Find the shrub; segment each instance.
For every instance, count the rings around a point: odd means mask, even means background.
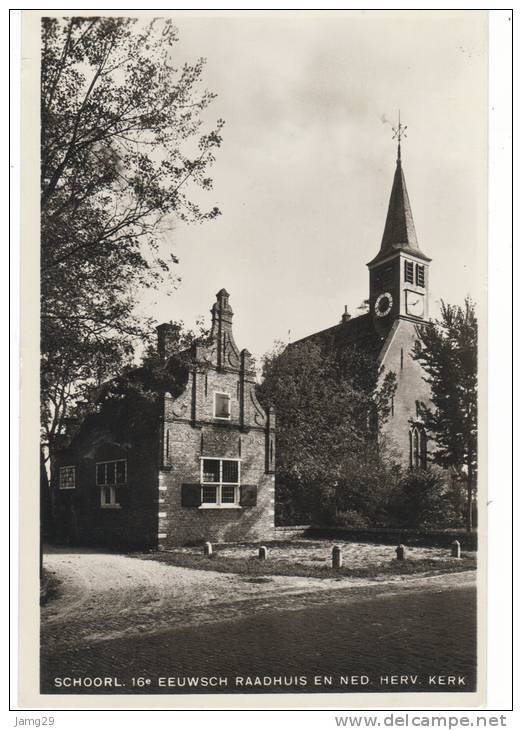
[[[446,481],[439,472],[432,470],[414,470],[406,474],[400,481],[392,510],[398,525],[415,528],[443,526],[447,527],[459,524],[460,520],[455,511],[454,504]]]
[[[368,519],[356,510],[347,510],[343,511],[338,511],[334,518],[334,525],[337,527],[341,527],[361,529],[368,527]]]

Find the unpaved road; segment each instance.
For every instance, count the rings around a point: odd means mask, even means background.
[[[430,577],[397,577],[384,581],[353,579],[325,579],[279,576],[258,578],[190,569],[110,553],[55,549],[44,556],[44,565],[61,580],[59,596],[42,608],[41,619],[42,645],[49,651],[119,638],[141,637],[195,624],[199,625],[273,610],[298,610],[308,606],[349,600],[366,593],[391,595],[424,590],[428,586],[432,589],[472,587],[475,580],[474,571]]]

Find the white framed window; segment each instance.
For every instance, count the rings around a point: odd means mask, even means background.
[[[67,489],[74,489],[76,486],[76,466],[61,466],[59,472],[59,488],[64,490]]]
[[[227,459],[208,457],[201,457],[201,506],[228,507],[239,506],[240,498],[240,479],[241,463],[239,459]]]
[[[117,487],[127,483],[127,461],[121,459],[96,463],[96,483],[100,488],[100,506],[103,508],[120,508],[118,497]]]
[[[120,506],[118,499],[117,490],[116,486],[101,486],[101,499],[100,503],[102,508],[119,508]]]
[[[416,267],[416,285],[420,287],[424,287],[425,285],[425,268],[423,265],[417,264]]]
[[[228,393],[218,392],[214,392],[214,418],[221,419],[230,420],[231,415],[230,404],[231,398]]]

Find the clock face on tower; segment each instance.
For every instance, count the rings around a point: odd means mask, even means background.
[[[379,295],[375,301],[374,310],[377,317],[384,317],[388,315],[391,311],[393,303],[393,299],[391,294],[388,291]]]
[[[420,317],[424,317],[424,295],[410,290],[406,290],[406,313],[411,316]]]

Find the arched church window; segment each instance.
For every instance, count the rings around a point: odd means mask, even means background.
[[[424,429],[420,429],[420,466],[423,470],[427,468],[427,437]]]
[[[427,436],[424,428],[420,425],[416,425],[411,428],[409,435],[410,468],[417,469],[427,469]]]

